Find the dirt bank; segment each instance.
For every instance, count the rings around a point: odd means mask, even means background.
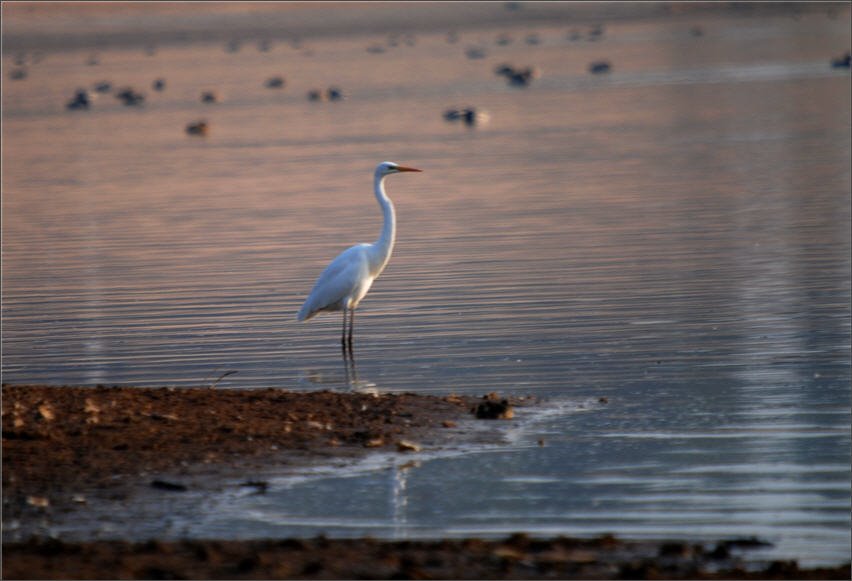
[[[119,541],[67,543],[40,540],[4,546],[4,579],[40,579],[350,579],[849,579],[850,566],[802,570],[793,562],[776,561],[758,570],[746,570],[729,557],[736,546],[752,541],[721,541],[708,547],[680,542],[627,542],[608,536],[588,540],[564,538],[537,540],[518,534],[504,540],[486,541],[475,539],[458,540],[385,542],[369,539],[296,539],[249,541],[196,541],[128,543]]]
[[[73,509],[84,490],[119,487],[143,477],[156,482],[158,475],[195,466],[244,470],[273,458],[280,464],[302,461],[305,457],[358,455],[373,449],[393,449],[433,439],[461,418],[468,416],[474,400],[458,397],[437,397],[408,394],[377,394],[339,393],[326,391],[303,393],[274,389],[252,390],[222,390],[202,388],[162,388],[3,386],[3,476],[4,520],[30,516],[44,509]]]

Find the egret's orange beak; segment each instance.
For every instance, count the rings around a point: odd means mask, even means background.
[[[422,170],[410,167],[402,166],[396,166],[397,167],[395,169],[399,172],[422,172]]]

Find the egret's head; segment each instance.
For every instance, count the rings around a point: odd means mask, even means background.
[[[402,166],[396,163],[386,161],[379,164],[376,170],[377,176],[383,177],[391,174],[403,172],[421,172],[422,170],[411,167]]]

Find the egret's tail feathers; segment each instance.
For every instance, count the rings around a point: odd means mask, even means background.
[[[304,321],[309,319],[313,317],[318,311],[311,311],[310,307],[306,304],[307,305],[303,305],[297,315],[297,321]]]

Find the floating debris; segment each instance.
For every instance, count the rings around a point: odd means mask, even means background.
[[[591,62],[588,67],[588,71],[593,74],[602,74],[611,72],[612,66],[610,62],[606,60]]]
[[[274,89],[283,88],[285,85],[285,79],[281,76],[275,76],[271,77],[265,81],[264,86],[267,88]]]

